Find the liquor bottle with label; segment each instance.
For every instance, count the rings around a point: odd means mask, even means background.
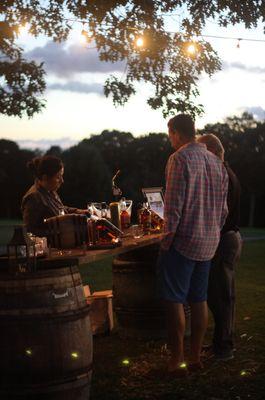
[[[125,198],[122,198],[121,203],[121,212],[120,216],[121,220],[121,230],[128,229],[130,225],[130,216],[127,210],[126,202]]]
[[[152,231],[159,232],[161,232],[163,230],[164,222],[162,218],[155,212],[152,209],[151,211],[151,225]]]
[[[148,203],[145,203],[144,205],[144,209],[141,214],[141,220],[143,228],[144,235],[145,234],[150,234],[151,226],[151,210],[150,212]]]
[[[110,209],[111,221],[113,225],[114,225],[119,229],[121,229],[121,225],[120,208],[120,203],[118,202],[113,202],[109,204]]]
[[[144,210],[143,204],[142,203],[138,203],[137,208],[137,222],[140,227],[142,226],[142,222],[141,215]]]

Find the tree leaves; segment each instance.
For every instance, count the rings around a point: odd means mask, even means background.
[[[27,62],[19,57],[16,61],[6,61],[0,62],[0,75],[4,81],[4,85],[0,86],[0,113],[8,115],[14,115],[22,117],[25,112],[30,118],[36,113],[40,112],[44,105],[44,101],[39,100],[38,96],[44,91],[46,85],[43,77],[45,73],[43,69],[42,64],[38,65],[34,62]]]
[[[123,60],[128,64],[123,78],[111,77],[107,79],[104,90],[106,97],[111,96],[115,105],[123,105],[136,93],[135,82],[150,84],[154,92],[147,101],[151,108],[162,110],[164,117],[176,111],[188,112],[199,116],[203,111],[202,105],[194,103],[199,94],[197,84],[199,77],[203,72],[211,76],[222,67],[217,54],[210,44],[202,39],[198,40],[208,18],[214,18],[221,27],[230,24],[244,23],[247,28],[255,27],[261,18],[264,24],[264,3],[259,0],[249,0],[242,2],[235,0],[217,0],[213,1],[189,0],[154,0],[117,0],[93,0],[89,1],[77,0],[53,0],[49,1],[33,0],[9,0],[0,3],[0,50],[7,59],[2,65],[0,77],[5,77],[4,87],[1,85],[0,112],[9,115],[33,115],[41,110],[44,104],[38,96],[44,89],[44,70],[39,66],[22,61],[22,50],[15,44],[19,26],[27,22],[33,35],[45,34],[56,41],[65,41],[71,28],[68,18],[83,20],[93,36],[101,62],[113,62]],[[166,18],[172,13],[181,11],[179,28],[174,34],[167,31]],[[187,53],[187,45],[196,38],[198,52],[192,56]],[[135,41],[139,35],[143,38],[143,47],[137,47]],[[9,64],[13,75],[8,74]],[[15,89],[20,79],[19,90]],[[28,82],[32,83],[29,91]],[[17,66],[17,72],[13,69]]]

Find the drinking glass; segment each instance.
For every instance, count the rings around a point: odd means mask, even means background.
[[[132,225],[131,228],[131,232],[134,239],[138,239],[142,237],[144,235],[142,227],[138,225]]]

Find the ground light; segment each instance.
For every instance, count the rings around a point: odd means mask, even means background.
[[[30,348],[26,348],[28,349],[25,349],[25,353],[27,356],[31,356],[32,354],[32,350]]]
[[[249,371],[245,370],[241,370],[240,372],[240,376],[242,377],[246,377],[246,376],[250,375]]]
[[[179,365],[179,367],[183,369],[187,368],[187,364],[184,362]]]

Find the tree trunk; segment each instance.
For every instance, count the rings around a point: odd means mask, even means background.
[[[254,225],[254,218],[255,210],[256,198],[255,194],[252,193],[250,196],[250,201],[249,216],[248,227],[253,227]]]

